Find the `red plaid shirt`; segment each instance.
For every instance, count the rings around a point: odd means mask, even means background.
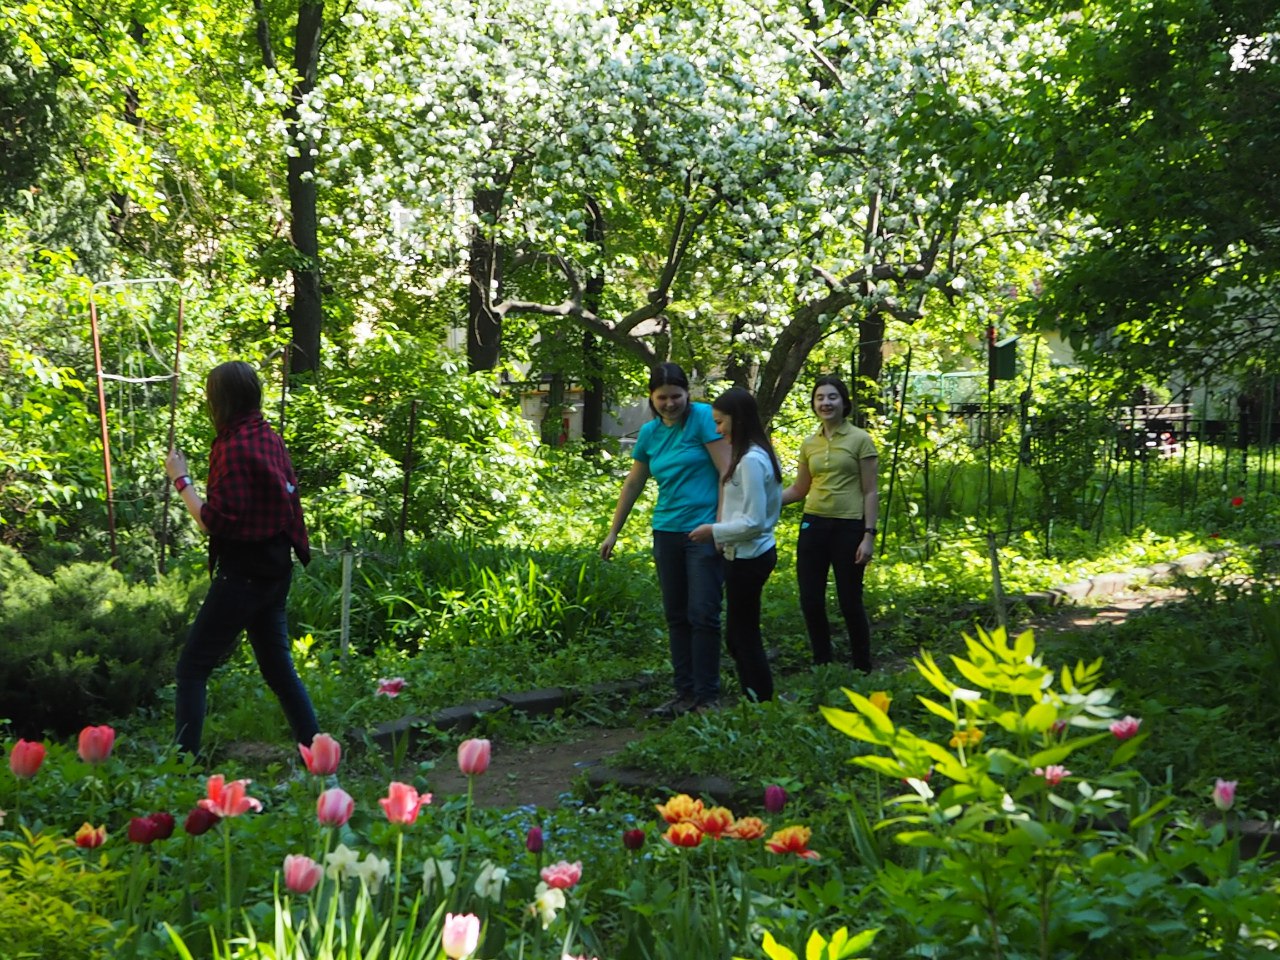
[[[259,410],[233,422],[218,434],[211,448],[206,500],[201,509],[201,518],[210,535],[210,568],[215,566],[222,541],[261,542],[285,535],[304,566],[310,561],[309,539],[302,512],[296,477],[287,451],[281,439],[265,421]]]

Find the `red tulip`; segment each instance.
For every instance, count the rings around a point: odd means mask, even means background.
[[[805,859],[816,860],[820,858],[818,854],[807,847],[812,832],[808,827],[800,826],[790,826],[776,832],[766,843],[766,848],[771,852],[779,854],[792,853]]]
[[[317,803],[317,818],[322,825],[329,826],[341,826],[346,824],[352,815],[354,808],[354,799],[341,788],[331,788],[324,791],[319,797]]]
[[[221,818],[216,814],[198,805],[190,811],[184,823],[184,829],[187,834],[193,836],[202,835],[217,825]]]
[[[1231,500],[1231,507],[1241,507],[1244,503],[1244,497],[1237,496]]]
[[[112,750],[116,734],[113,728],[107,725],[87,726],[79,733],[78,748],[78,754],[83,761],[90,764],[100,764],[108,758]]]
[[[174,827],[174,819],[171,814],[164,812],[158,812],[150,815],[131,819],[128,827],[127,834],[130,841],[146,845],[158,840],[166,839],[172,835]]]
[[[246,789],[251,781],[246,779],[237,780],[227,784],[221,774],[210,776],[207,783],[207,797],[198,801],[200,806],[221,818],[240,816],[250,810],[261,811],[263,805],[257,799],[247,796]]]
[[[35,776],[43,762],[46,754],[46,748],[42,742],[33,742],[19,739],[10,752],[9,759],[10,769],[15,776],[22,779],[29,779]]]
[[[562,861],[543,868],[540,872],[540,876],[550,889],[568,889],[576,885],[582,877],[582,865],[581,861],[570,863],[566,861]]]
[[[638,851],[643,847],[646,837],[646,832],[641,829],[630,829],[623,832],[623,844],[626,849],[632,851]]]
[[[415,822],[421,807],[430,803],[433,797],[429,793],[420,795],[412,786],[399,782],[392,782],[389,786],[388,796],[378,800],[389,821],[394,824],[409,825]]]
[[[317,862],[304,855],[286,855],[283,869],[286,888],[289,892],[297,894],[305,894],[310,892],[318,883],[322,875],[322,868]]]
[[[489,767],[491,755],[491,742],[487,739],[469,739],[464,741],[458,746],[457,757],[458,765],[461,772],[468,776],[475,776],[485,773]]]
[[[336,773],[341,757],[341,748],[337,740],[327,733],[320,733],[314,736],[310,747],[299,743],[298,748],[304,760],[308,772],[314,775],[327,776]]]
[[[94,827],[86,821],[76,832],[74,836],[75,843],[79,848],[92,849],[99,847],[105,842],[106,836],[105,826]]]

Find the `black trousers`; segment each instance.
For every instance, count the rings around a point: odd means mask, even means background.
[[[760,621],[762,590],[777,563],[776,547],[754,558],[725,560],[726,646],[735,663],[742,692],[745,697],[759,701],[771,700],[774,693],[773,681],[763,644]]]
[[[840,610],[847,628],[853,666],[867,673],[871,668],[870,625],[863,601],[863,580],[866,567],[856,563],[856,552],[865,530],[864,520],[824,517],[806,514],[802,518],[797,544],[797,578],[800,603],[808,632],[815,664],[825,664],[833,661],[831,630],[826,607],[826,593],[829,571],[833,571]]]

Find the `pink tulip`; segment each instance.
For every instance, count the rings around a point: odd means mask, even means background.
[[[317,803],[317,817],[321,825],[330,826],[343,826],[348,822],[354,810],[354,800],[345,790],[336,787],[325,790],[319,797]]]
[[[1218,810],[1225,812],[1233,807],[1238,781],[1225,781],[1218,777],[1212,792],[1212,799]]]
[[[538,854],[544,849],[544,834],[540,826],[534,826],[528,830],[526,838],[526,849],[531,853]]]
[[[100,764],[108,758],[112,750],[116,734],[112,727],[105,725],[98,726],[87,726],[79,733],[78,748],[78,754],[83,761],[90,764]]]
[[[432,797],[430,793],[420,795],[412,786],[399,782],[392,782],[389,786],[388,796],[378,800],[389,821],[394,824],[409,825],[414,823],[421,807],[431,803]]]
[[[478,917],[472,914],[456,915],[447,913],[442,931],[442,947],[446,955],[453,960],[458,960],[471,956],[478,947],[481,923]]]
[[[327,776],[336,773],[341,757],[341,748],[337,740],[327,733],[319,733],[313,739],[310,747],[299,743],[298,747],[309,773],[320,776]]]
[[[29,779],[34,777],[45,759],[46,749],[42,742],[33,742],[19,739],[12,749],[9,756],[9,765],[14,776],[23,779]]]
[[[261,811],[263,805],[257,799],[247,796],[246,788],[252,781],[245,779],[237,780],[227,784],[221,774],[210,776],[207,783],[207,797],[197,802],[199,806],[221,818],[240,816],[250,810]]]
[[[551,889],[569,889],[579,882],[582,872],[582,863],[578,861],[571,864],[565,861],[560,862],[543,868],[540,873],[542,879]]]
[[[1035,775],[1042,776],[1050,787],[1058,786],[1066,777],[1071,776],[1071,772],[1061,765],[1050,765],[1043,768],[1037,767],[1034,771]]]
[[[781,786],[775,785],[770,785],[765,788],[764,799],[764,807],[767,812],[771,814],[777,814],[783,810],[788,798],[786,791]]]
[[[378,685],[375,695],[380,695],[393,698],[399,695],[407,684],[403,677],[395,677],[393,678],[382,678],[378,680]]]
[[[469,739],[464,741],[458,746],[457,759],[459,768],[462,773],[468,776],[476,776],[485,773],[489,767],[491,755],[491,742],[487,739]]]
[[[1115,737],[1120,740],[1126,740],[1131,738],[1136,735],[1139,731],[1141,720],[1127,715],[1124,719],[1113,722],[1110,726],[1110,730]]]
[[[315,888],[321,877],[323,871],[320,865],[309,857],[302,855],[286,855],[284,862],[284,874],[285,884],[288,891],[295,894],[306,894]]]

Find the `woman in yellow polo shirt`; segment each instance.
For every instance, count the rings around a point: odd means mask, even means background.
[[[853,409],[848,388],[839,377],[828,375],[817,378],[811,396],[811,405],[820,423],[820,429],[802,443],[795,482],[781,493],[783,506],[803,500],[805,505],[798,538],[796,568],[801,608],[807,627],[815,664],[832,663],[833,656],[830,625],[826,608],[827,573],[833,569],[840,609],[847,627],[853,664],[859,671],[871,671],[870,625],[863,601],[863,577],[874,550],[878,510],[877,451],[868,433],[847,421]]]

